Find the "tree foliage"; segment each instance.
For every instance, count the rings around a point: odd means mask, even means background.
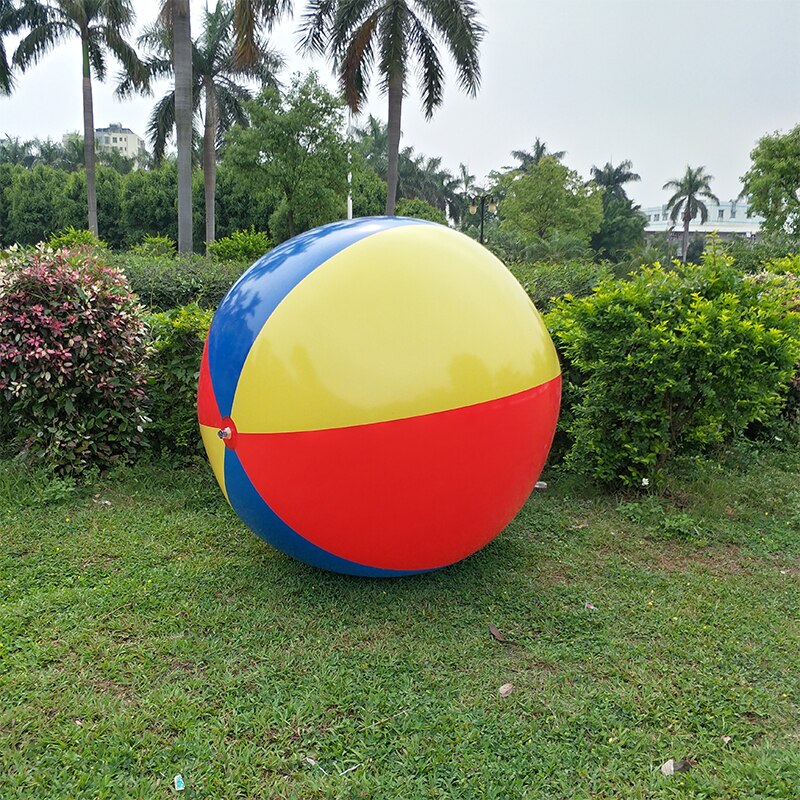
[[[794,236],[800,236],[800,125],[785,135],[775,134],[762,137],[751,153],[752,166],[743,177],[744,193],[749,197],[751,210],[764,217],[764,230],[773,233],[786,232]]]
[[[386,214],[394,213],[398,178],[398,166],[402,103],[413,62],[418,63],[419,86],[426,118],[430,118],[443,101],[444,70],[439,53],[439,42],[446,47],[455,65],[460,87],[474,97],[480,84],[479,46],[485,32],[474,0],[449,0],[445,3],[426,0],[397,0],[387,3],[382,0],[310,0],[304,18],[303,28],[305,49],[331,55],[345,100],[352,111],[358,112],[366,100],[373,70],[376,66],[381,78],[381,86],[388,94],[387,180],[388,188]]]
[[[278,206],[271,219],[270,230],[273,241],[279,242],[317,225],[341,218],[346,187],[347,164],[345,144],[341,134],[342,126],[341,104],[319,82],[313,73],[303,79],[296,75],[286,95],[282,96],[274,89],[264,89],[257,99],[246,103],[252,123],[250,127],[233,126],[226,140],[225,160],[238,179],[252,187],[253,191],[274,193]]]
[[[561,164],[554,157],[546,157],[524,174],[507,173],[501,180],[501,190],[504,196],[499,208],[501,219],[501,229],[516,236],[526,245],[550,239],[554,233],[568,234],[588,243],[591,234],[599,230],[603,215],[601,195],[593,185],[587,186],[578,173]]]

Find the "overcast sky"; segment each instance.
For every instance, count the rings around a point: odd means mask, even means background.
[[[511,149],[529,149],[537,135],[553,150],[567,150],[566,163],[588,177],[590,166],[630,159],[643,181],[629,187],[629,193],[644,206],[665,202],[664,182],[681,174],[687,165],[704,165],[715,178],[712,188],[723,201],[739,194],[739,178],[749,166],[749,153],[760,135],[800,125],[800,0],[483,0],[479,2],[487,32],[481,51],[482,86],[476,99],[459,94],[450,68],[444,103],[430,123],[425,121],[415,89],[403,104],[403,142],[428,155],[439,155],[454,174],[462,161],[480,179],[492,169],[512,164]],[[0,133],[25,138],[53,136],[82,128],[80,46],[76,41],[61,46],[19,79],[14,96],[0,99]],[[95,126],[119,122],[143,136],[153,99],[115,100],[111,83],[95,86]],[[274,32],[271,46],[283,52],[288,62],[287,74],[314,66],[333,89],[328,63],[295,56],[296,23],[284,22]],[[160,3],[156,0],[134,0],[138,26],[154,20]],[[367,111],[386,119],[386,100],[374,88]],[[195,27],[203,5],[194,0]]]

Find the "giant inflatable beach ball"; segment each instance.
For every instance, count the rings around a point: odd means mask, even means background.
[[[408,218],[381,217],[334,223],[302,234],[272,250],[252,266],[229,291],[214,316],[202,360],[199,384],[199,421],[206,450],[220,487],[239,517],[260,537],[292,557],[330,571],[366,576],[395,576],[437,569],[469,556],[494,538],[519,511],[538,478],[553,439],[560,399],[560,370],[553,344],[538,312],[507,268],[479,243],[444,226]]]

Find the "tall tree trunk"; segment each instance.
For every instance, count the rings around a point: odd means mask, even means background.
[[[91,78],[91,68],[89,58],[88,38],[82,35],[83,71],[82,91],[83,95],[84,152],[86,176],[88,215],[88,223],[89,229],[95,236],[99,237],[97,210],[95,153],[95,140]]]
[[[399,146],[401,131],[401,116],[404,82],[404,77],[401,69],[390,78],[388,89],[388,145],[387,168],[387,196],[385,213],[392,216],[395,212],[398,178]]]
[[[174,0],[173,32],[174,42],[173,63],[175,78],[175,109],[178,176],[178,248],[180,253],[188,253],[192,251],[192,120],[193,113],[192,90],[192,50],[189,0]]]
[[[215,200],[216,178],[216,146],[217,120],[218,114],[215,88],[211,80],[205,86],[205,97],[206,101],[203,149],[203,161],[205,204],[205,235],[206,247],[215,240]]]
[[[685,211],[683,217],[684,225],[682,241],[681,258],[682,263],[686,262],[688,250],[688,241],[690,218],[688,215],[688,211]]]

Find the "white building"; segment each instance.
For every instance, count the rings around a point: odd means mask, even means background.
[[[715,204],[704,200],[708,213],[706,224],[700,224],[699,213],[690,224],[690,233],[698,233],[709,234],[715,232],[725,237],[736,235],[751,237],[756,236],[760,231],[764,219],[750,212],[748,200],[739,199]],[[647,219],[645,233],[663,233],[669,231],[676,233],[682,232],[683,228],[682,214],[680,214],[674,223],[670,218],[670,213],[666,205],[641,208]]]
[[[120,123],[111,123],[107,128],[95,128],[95,138],[97,150],[115,150],[126,158],[135,158],[140,163],[145,163],[147,156],[144,140],[128,128],[123,127]]]

